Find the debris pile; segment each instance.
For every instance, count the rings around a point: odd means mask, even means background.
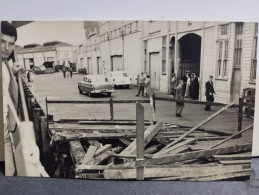
[[[163,124],[161,120],[155,124],[145,121],[144,142],[144,158],[139,165],[144,167],[144,176],[145,180],[173,180],[196,181],[231,180],[248,180],[250,176],[252,143],[235,145],[223,144],[230,138],[237,138],[238,135],[225,132],[221,132],[209,129],[198,128],[190,133],[188,133],[192,127],[179,126],[172,124]],[[123,179],[132,180],[136,179],[137,169],[139,162],[136,161],[136,121],[114,121],[108,125],[103,125],[103,121],[99,122],[81,121],[71,123],[67,121],[60,121],[56,123],[49,124],[49,132],[51,139],[52,153],[56,162],[54,177],[73,178],[100,179]],[[245,129],[251,129],[251,126]],[[183,139],[179,140],[180,136]]]

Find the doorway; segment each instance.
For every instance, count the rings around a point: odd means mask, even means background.
[[[156,53],[150,53],[149,58],[149,62],[150,70],[149,68],[150,72],[149,72],[151,79],[151,89],[155,90],[159,90],[160,82],[160,69],[159,71],[160,63],[159,52],[154,52]]]
[[[200,71],[200,65],[201,45],[201,38],[199,35],[192,33],[185,35],[179,40],[179,56],[180,60],[179,67],[179,71],[177,75],[179,75],[178,77],[182,78],[186,72],[187,71],[189,71],[191,73],[196,73],[199,77]]]

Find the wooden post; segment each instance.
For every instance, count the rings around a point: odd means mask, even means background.
[[[136,106],[136,119],[137,123],[136,128],[136,134],[137,150],[136,167],[136,179],[139,180],[144,180],[144,164],[143,166],[144,158],[144,108],[141,104],[137,103]]]
[[[155,94],[154,91],[150,97],[150,102],[152,114],[152,120],[155,125],[156,123],[156,113],[155,98]]]
[[[240,97],[239,100],[239,105],[238,120],[238,131],[241,131],[242,127],[242,121],[243,115],[242,117],[243,113],[243,98]]]
[[[111,116],[110,120],[114,120],[114,112],[113,109],[114,111],[113,106],[113,98],[110,98],[110,116]]]
[[[46,109],[47,123],[47,130],[48,128],[48,116],[49,118],[48,111],[48,106],[47,97],[45,97],[46,105]]]
[[[42,149],[42,152],[44,160],[46,160],[47,156],[48,156],[49,146],[50,143],[48,138],[47,125],[47,116],[41,116],[39,117],[40,123],[41,137],[42,147],[41,145]]]
[[[40,123],[39,119],[42,111],[41,108],[34,108],[33,115],[33,121],[35,134],[36,138],[36,142],[38,146],[41,146],[41,136],[40,127]],[[41,151],[41,147],[39,147],[40,149]]]

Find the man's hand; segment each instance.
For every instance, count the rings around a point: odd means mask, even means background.
[[[23,66],[15,62],[13,65],[12,71],[13,69],[13,74],[15,74],[19,71],[23,69]]]

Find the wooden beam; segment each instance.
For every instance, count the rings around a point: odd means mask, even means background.
[[[152,139],[157,133],[161,128],[162,126],[162,121],[161,121],[156,124],[150,125],[149,128],[148,126],[144,132],[144,146],[146,146]],[[136,156],[136,139],[134,139],[134,140],[126,149],[121,152],[122,155],[126,155],[135,154]]]
[[[78,121],[77,123],[81,125],[92,125],[90,124],[97,125],[136,125],[136,121]],[[151,122],[146,122],[148,121],[144,122],[145,125],[149,125],[153,123]]]
[[[144,160],[144,146],[145,148],[144,139],[144,107],[139,103],[137,103],[136,106],[136,119],[137,123],[136,128],[136,135],[137,133],[136,140],[136,148],[137,152],[136,165],[136,179],[139,180],[144,180],[144,168],[143,164]]]
[[[177,139],[175,140],[171,143],[167,145],[164,149],[168,148],[174,145],[179,142],[188,135],[192,133],[192,132],[196,130],[200,127],[208,122],[214,118],[218,115],[226,110],[233,105],[233,103],[229,103],[228,105],[222,108],[210,116],[209,117],[198,124],[182,135]]]
[[[187,177],[191,178],[196,177],[205,177],[209,175],[230,172],[234,173],[235,171],[239,171],[243,170],[243,166],[239,165],[231,166],[222,166],[202,167],[192,167],[184,168],[186,167],[165,168],[145,168],[144,178],[151,178],[172,177],[179,177],[177,178],[184,177],[188,178]],[[109,170],[104,170],[104,178],[107,179],[135,179],[136,177],[136,170],[134,169],[107,169]]]
[[[244,160],[251,159],[252,157],[251,153],[250,152],[248,153],[235,154],[229,155],[213,155],[214,158],[218,160]]]
[[[80,142],[81,141],[70,141],[69,143],[69,147],[72,160],[74,165],[76,166],[80,164],[81,164],[83,157],[84,159],[85,153],[85,152]]]
[[[195,138],[189,138],[171,147],[167,148],[163,150],[163,149],[153,155],[155,157],[162,156],[176,149],[188,144],[191,144],[197,141],[197,139]]]
[[[251,170],[249,169],[244,169],[242,170],[234,170],[228,171],[221,173],[214,172],[209,174],[208,172],[208,174],[193,176],[188,176],[172,177],[156,178],[152,180],[165,180],[184,181],[210,181],[227,180],[231,180],[235,179],[236,180],[239,178],[245,177],[249,177],[251,173]]]
[[[168,155],[160,157],[154,157],[150,159],[147,159],[145,163],[146,165],[159,164],[164,164],[168,163],[177,162],[188,160],[201,158],[205,157],[209,157],[216,154],[225,154],[243,152],[250,152],[252,149],[252,144],[243,144],[245,145],[228,146],[230,147],[217,148],[205,150],[203,150],[191,152],[182,153],[178,154]]]
[[[90,145],[90,146],[87,151],[83,159],[81,164],[84,165],[86,164],[93,159],[95,153],[97,148],[96,146]]]
[[[112,145],[111,144],[107,144],[97,150],[96,151],[94,155],[94,157],[95,157],[111,149],[112,147]]]
[[[72,100],[47,100],[47,103],[50,104],[109,104],[109,101],[102,100],[100,101],[98,100],[94,101],[96,100],[88,101]],[[150,103],[150,101],[148,100],[138,99],[140,100],[113,100],[113,103],[137,103],[135,102],[144,103]]]
[[[163,101],[177,102],[181,102],[186,103],[195,104],[206,105],[207,103],[202,101],[188,100],[180,100],[171,98],[163,97],[156,97],[156,100]],[[213,103],[210,105],[217,106],[226,106],[226,104],[218,103]]]
[[[212,148],[214,148],[224,143],[233,138],[238,137],[236,136],[240,135],[245,132],[249,130],[250,129],[252,129],[253,125],[251,125],[242,130],[238,132],[227,138],[223,140],[211,147]]]
[[[90,161],[89,160],[88,165],[99,165],[110,158],[110,156],[111,158],[113,154],[114,154],[116,153],[112,150],[109,150],[95,157]]]

